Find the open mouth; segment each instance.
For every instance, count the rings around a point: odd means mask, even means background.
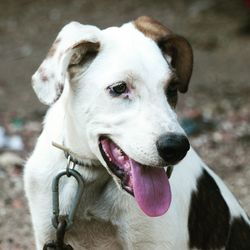
[[[117,145],[110,139],[102,136],[99,140],[99,146],[102,156],[111,172],[115,175],[120,179],[122,188],[135,197],[135,199],[142,211],[149,216],[154,217],[162,215],[168,210],[171,202],[171,193],[169,181],[167,176],[163,167],[153,167],[145,166],[135,161],[131,158]]]

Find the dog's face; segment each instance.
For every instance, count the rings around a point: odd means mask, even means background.
[[[77,125],[76,137],[79,139],[78,144],[87,143],[92,153],[90,157],[98,159],[120,186],[135,197],[139,205],[145,213],[151,216],[157,216],[162,214],[169,208],[171,197],[169,183],[163,167],[169,165],[173,165],[184,158],[189,148],[189,143],[176,119],[176,115],[173,110],[177,100],[178,91],[186,92],[192,69],[192,52],[191,48],[184,38],[172,34],[169,30],[153,19],[146,17],[142,17],[133,22],[126,24],[119,28],[113,27],[102,31],[92,26],[84,26],[77,23],[72,23],[66,26],[59,34],[46,59],[33,77],[33,87],[42,101],[48,104],[55,102],[63,92],[67,108],[73,123]]]

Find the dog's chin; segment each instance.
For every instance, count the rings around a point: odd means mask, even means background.
[[[101,136],[99,139],[99,146],[101,154],[105,162],[111,173],[117,177],[122,188],[124,190],[131,195],[134,196],[139,206],[143,211],[146,214],[153,217],[163,215],[168,209],[170,205],[171,201],[171,194],[170,185],[167,176],[163,167],[152,167],[143,165],[137,162],[131,158],[116,144],[112,140],[107,137]]]

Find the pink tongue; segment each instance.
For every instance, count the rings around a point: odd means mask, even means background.
[[[136,200],[138,204],[145,214],[152,217],[162,216],[169,208],[171,201],[171,193],[169,181],[165,172],[163,168],[155,168],[145,167],[141,165],[130,159],[130,165],[132,170],[134,195]]]

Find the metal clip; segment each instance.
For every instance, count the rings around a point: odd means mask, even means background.
[[[53,180],[52,185],[52,199],[53,213],[52,222],[53,226],[57,229],[58,228],[60,211],[59,204],[59,182],[61,177],[65,176],[69,177],[73,176],[77,181],[78,187],[77,186],[77,191],[70,210],[69,212],[70,213],[65,215],[66,224],[66,230],[68,230],[73,223],[73,219],[80,201],[81,196],[82,196],[84,184],[84,181],[81,175],[75,169],[69,168],[70,161],[69,157],[68,164],[66,171],[63,171],[58,174],[57,175]]]
[[[67,171],[67,177],[70,177],[71,176],[69,172],[69,169],[74,169],[76,165],[76,164],[72,159],[70,155],[68,155],[67,160],[66,173]],[[73,164],[72,168],[70,168],[71,161]]]

